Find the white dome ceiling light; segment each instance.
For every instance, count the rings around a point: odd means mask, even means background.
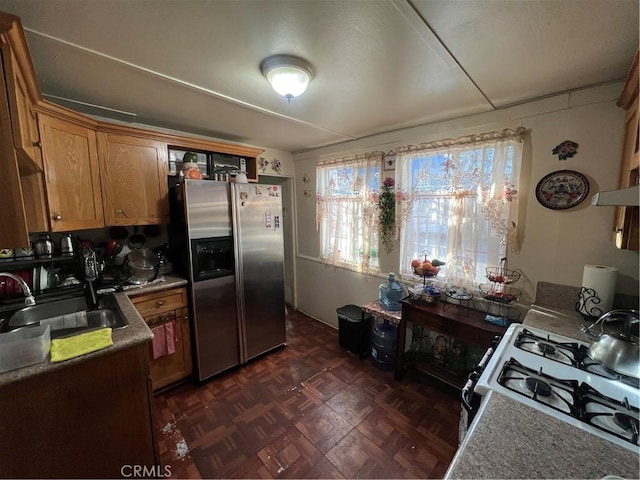
[[[261,72],[271,84],[275,91],[286,98],[290,104],[291,99],[304,93],[313,75],[313,68],[308,62],[300,58],[289,55],[276,55],[265,58],[260,64]]]

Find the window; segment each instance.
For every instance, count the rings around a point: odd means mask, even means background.
[[[378,273],[378,245],[377,224],[375,216],[375,205],[371,200],[371,194],[380,188],[382,152],[376,152],[318,164],[316,172],[317,190],[317,224],[320,235],[320,257],[326,263],[365,273]]]
[[[408,192],[407,201],[401,205],[400,263],[399,271],[405,278],[412,277],[411,261],[427,255],[430,260],[436,258],[451,265],[456,257],[470,258],[476,270],[464,278],[456,278],[456,284],[472,289],[479,283],[485,283],[485,267],[499,265],[501,258],[506,257],[507,237],[512,238],[517,224],[517,206],[516,199],[521,153],[521,139],[524,129],[515,132],[509,131],[452,141],[397,149],[398,156],[396,160],[397,184]],[[446,279],[446,264],[441,270],[440,280]]]

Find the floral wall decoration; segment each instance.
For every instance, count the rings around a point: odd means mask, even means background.
[[[279,159],[274,158],[271,163],[271,166],[272,170],[279,174],[281,174],[281,163]]]
[[[395,165],[396,155],[395,151],[392,150],[390,151],[384,155],[383,162],[385,172],[386,171],[394,170],[395,169]]]
[[[302,176],[303,183],[307,184],[311,183],[311,179],[309,175],[306,173]]]
[[[569,140],[565,140],[556,146],[552,151],[553,154],[558,156],[559,161],[565,160],[572,157],[578,153],[577,151],[579,144],[575,142]]]
[[[258,168],[260,172],[261,173],[265,173],[267,168],[269,164],[269,161],[263,157],[259,157],[258,160]]]

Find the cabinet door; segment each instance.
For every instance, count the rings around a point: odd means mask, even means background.
[[[29,235],[23,202],[20,174],[17,156],[12,139],[12,131],[4,72],[2,68],[3,62],[0,62],[0,168],[3,178],[3,204],[0,210],[0,248],[7,248],[26,247],[29,243]],[[4,50],[0,50],[0,54],[4,55]]]
[[[99,132],[98,137],[99,158],[101,163],[103,197],[105,208],[105,221],[108,226],[119,225],[140,225],[168,223],[169,219],[166,144],[154,140]]]
[[[160,356],[154,359],[153,354],[153,344],[149,346],[150,367],[153,389],[157,390],[190,376],[193,370],[192,365],[191,339],[187,299],[187,293],[185,287],[146,294],[130,298],[133,304],[152,330],[159,329],[157,334],[168,335],[164,325],[173,324],[174,337],[165,339],[175,344],[175,352]]]
[[[638,61],[639,53],[637,52],[633,62],[622,93],[617,104],[626,110],[625,123],[625,131],[620,174],[619,187],[624,188],[640,183],[640,142],[639,107],[638,82],[639,75],[638,68]],[[618,248],[636,251],[640,250],[640,243],[639,206],[622,206],[616,208],[616,213],[614,226],[615,232],[615,243]]]
[[[85,229],[100,228],[104,226],[95,130],[58,118],[40,114],[39,121],[43,149],[46,190],[52,231],[68,231]]]
[[[36,115],[27,88],[26,80],[18,65],[15,57],[8,46],[3,45],[3,59],[8,90],[8,98],[11,115],[11,121],[13,133],[13,141],[17,152],[38,171],[42,171],[43,167],[40,149],[40,140]]]
[[[150,369],[154,391],[191,376],[192,370],[188,309],[186,307],[152,317],[144,318],[156,336],[159,331],[165,335],[167,341],[175,345],[175,351],[155,358],[153,354],[153,343],[149,347]],[[168,337],[167,325],[173,325],[173,338]]]

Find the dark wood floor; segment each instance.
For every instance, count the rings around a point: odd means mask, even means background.
[[[408,379],[396,383],[391,372],[378,369],[369,358],[363,360],[339,347],[337,331],[298,312],[287,314],[287,346],[200,386],[186,384],[156,396],[157,435],[163,464],[169,466],[173,478],[441,478],[456,451],[460,403],[455,393],[435,381]]]

